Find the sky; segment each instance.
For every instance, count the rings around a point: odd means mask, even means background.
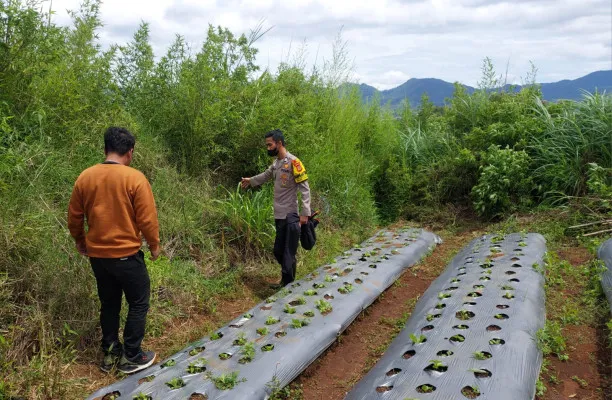
[[[209,23],[226,27],[236,34],[248,33],[260,24],[269,31],[255,44],[259,50],[257,62],[261,69],[275,71],[280,62],[294,62],[299,55],[308,68],[331,60],[333,45],[339,34],[346,47],[350,63],[352,80],[370,85],[382,90],[396,87],[411,78],[436,78],[475,86],[480,78],[483,59],[490,56],[499,74],[507,76],[508,83],[520,83],[530,70],[530,61],[537,67],[537,80],[542,83],[577,78],[594,71],[612,69],[612,0],[311,0],[105,0],[100,8],[104,26],[98,33],[102,46],[127,43],[142,20],[150,24],[151,40],[156,57],[162,56],[177,34],[183,35],[194,50],[199,49],[205,39]],[[53,0],[44,2],[43,7],[53,6],[55,23],[65,25],[71,24],[66,9],[77,10],[80,0]]]

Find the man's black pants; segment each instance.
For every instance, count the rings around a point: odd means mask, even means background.
[[[126,356],[130,358],[136,356],[141,350],[141,343],[144,337],[147,312],[149,308],[150,290],[150,281],[144,260],[144,253],[140,251],[132,256],[118,259],[114,258],[89,258],[97,283],[98,295],[101,303],[100,320],[102,331],[102,339],[101,343],[103,351],[118,354],[122,347],[118,336],[122,298],[124,292],[129,308],[123,336],[124,342],[123,348]]]
[[[281,266],[282,278],[282,284],[286,285],[294,281],[296,273],[296,255],[299,243],[300,231],[299,217],[297,213],[292,213],[287,215],[286,219],[275,219],[276,233],[274,248],[274,253],[275,257]]]

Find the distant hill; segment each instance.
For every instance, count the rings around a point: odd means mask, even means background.
[[[380,91],[373,87],[365,84],[351,84],[351,86],[358,86],[362,97],[366,101],[371,101],[378,92],[381,103],[385,104],[389,102],[392,108],[398,107],[404,99],[408,100],[413,107],[419,105],[422,94],[426,93],[431,101],[437,105],[443,105],[446,98],[451,97],[454,90],[453,83],[433,78],[418,79],[412,78],[396,88]],[[563,80],[558,82],[541,84],[544,100],[552,101],[563,99],[577,100],[581,98],[583,89],[591,93],[597,90],[612,93],[612,70],[594,72],[574,80]],[[469,93],[473,92],[475,88],[463,85]],[[515,89],[520,90],[520,84]]]

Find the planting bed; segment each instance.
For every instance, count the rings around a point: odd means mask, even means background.
[[[601,283],[604,292],[607,298],[610,305],[610,309],[612,310],[612,239],[609,239],[601,245],[598,251],[598,257],[603,260],[607,269],[602,275]]]
[[[512,234],[507,236],[489,235],[473,241],[453,259],[443,274],[435,280],[419,301],[405,327],[392,343],[385,354],[370,372],[348,393],[347,400],[376,399],[429,399],[442,400],[468,398],[504,400],[532,400],[535,395],[535,385],[543,358],[535,342],[536,333],[545,323],[543,259],[546,250],[544,237],[537,234]]]
[[[432,233],[415,229],[402,229],[396,231],[380,233],[363,244],[345,253],[331,264],[322,267],[303,279],[288,286],[216,332],[209,338],[196,342],[159,364],[96,392],[88,399],[102,399],[109,394],[114,399],[148,398],[155,400],[199,398],[216,399],[264,399],[275,388],[281,388],[290,382],[325,350],[348,325],[389,286],[400,276],[404,269],[417,263],[441,240]]]

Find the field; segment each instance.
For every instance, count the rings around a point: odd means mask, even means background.
[[[418,266],[406,273],[340,337],[334,346],[277,396],[294,399],[341,398],[373,365],[408,318],[418,298],[462,247],[479,234],[501,232],[537,231],[547,239],[546,325],[537,337],[545,358],[538,385],[539,399],[567,398],[602,399],[610,387],[610,312],[598,282],[600,267],[594,252],[609,232],[584,237],[597,229],[572,229],[576,225],[610,219],[612,188],[612,95],[586,92],[582,101],[543,102],[532,70],[519,94],[496,89],[502,84],[488,59],[484,61],[480,90],[470,95],[458,88],[445,107],[436,107],[424,98],[418,109],[406,104],[398,111],[375,102],[364,105],[358,92],[346,90],[349,58],[341,38],[336,43],[334,58],[319,69],[306,69],[299,59],[274,71],[260,70],[255,61],[259,31],[240,37],[221,27],[210,27],[205,42],[192,51],[180,36],[164,55],[153,56],[148,25],[143,23],[131,42],[101,50],[95,35],[101,24],[98,1],[87,1],[73,15],[74,24],[67,29],[48,22],[47,14],[18,1],[0,4],[0,304],[0,399],[20,396],[29,399],[79,399],[118,378],[98,372],[98,302],[89,262],[77,254],[66,227],[66,208],[74,181],[83,169],[103,160],[102,134],[109,125],[126,126],[136,134],[135,167],[144,172],[152,184],[159,215],[164,256],[149,265],[153,291],[145,345],[166,357],[207,335],[273,294],[266,285],[278,279],[278,267],[270,254],[274,236],[271,187],[249,192],[236,189],[240,178],[260,172],[269,162],[263,146],[263,133],[277,127],[286,132],[289,150],[300,157],[309,172],[314,208],[322,212],[318,244],[312,252],[299,251],[298,275],[302,278],[384,227],[407,224],[437,233],[446,241]],[[348,365],[341,359],[347,353],[355,361]]]

